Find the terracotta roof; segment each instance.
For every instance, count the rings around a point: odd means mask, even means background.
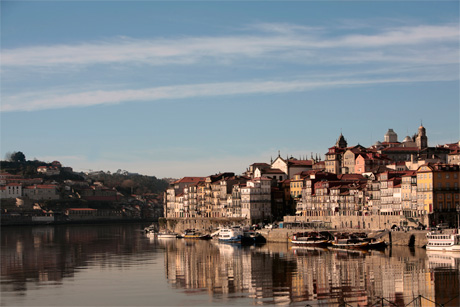
[[[337,176],[339,180],[347,181],[354,180],[361,180],[366,179],[360,174],[342,174]]]
[[[176,181],[173,183],[196,183],[200,181],[203,181],[207,178],[205,177],[183,177],[183,178]]]
[[[380,150],[383,152],[399,152],[397,151],[404,152],[417,152],[419,151],[418,147],[390,147]]]
[[[311,160],[296,160],[290,159],[288,162],[289,165],[292,166],[311,166],[313,165],[313,161]]]

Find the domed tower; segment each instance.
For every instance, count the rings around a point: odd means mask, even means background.
[[[335,145],[335,147],[344,148],[348,147],[347,146],[347,142],[342,134],[343,133],[341,133],[338,140],[337,141]]]
[[[424,149],[428,147],[428,142],[426,134],[426,129],[425,129],[422,124],[418,129],[418,133],[416,139],[416,144],[419,149],[420,150]]]
[[[395,133],[393,129],[389,129],[387,133],[385,134],[384,138],[384,142],[390,143],[394,143],[398,142],[397,139],[398,138],[396,133]]]

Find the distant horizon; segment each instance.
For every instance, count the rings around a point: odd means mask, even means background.
[[[1,1],[1,101],[0,114],[1,138],[0,154],[2,159],[7,152],[22,151],[27,157],[47,161],[57,160],[79,171],[92,170],[115,171],[119,169],[160,178],[181,178],[187,176],[207,176],[224,170],[242,174],[251,163],[268,162],[277,155],[298,157],[319,154],[322,158],[342,132],[350,146],[360,144],[367,147],[382,139],[388,129],[393,129],[401,140],[416,133],[421,123],[425,126],[430,146],[459,142],[460,138],[460,102],[459,69],[460,22],[458,1],[268,1],[204,1],[79,1]]]

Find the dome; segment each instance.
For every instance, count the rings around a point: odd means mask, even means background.
[[[406,136],[403,141],[403,143],[409,142],[413,142],[412,141],[411,137],[407,136]]]
[[[393,129],[389,129],[387,133],[386,133],[384,137],[385,141],[385,142],[389,142],[392,143],[397,142],[397,135],[394,131]]]

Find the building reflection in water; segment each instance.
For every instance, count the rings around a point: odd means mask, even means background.
[[[166,249],[165,261],[167,278],[171,284],[190,293],[197,291],[207,291],[211,295],[220,296],[224,299],[240,295],[252,298],[255,304],[288,304],[337,305],[370,306],[382,301],[400,306],[404,306],[412,302],[413,306],[435,306],[430,301],[445,304],[449,306],[459,306],[459,287],[460,271],[459,260],[452,255],[442,254],[440,260],[442,267],[435,265],[435,260],[422,249],[409,251],[407,247],[394,248],[385,252],[373,251],[353,251],[289,247],[285,244],[278,245],[268,244],[262,247],[242,247],[219,243],[200,241],[176,240],[172,241],[159,241]]]
[[[1,275],[2,279],[1,288],[2,293],[9,292],[16,292],[21,295],[32,287],[37,287],[41,284],[56,285],[62,284],[63,279],[74,277],[74,273],[91,265],[105,265],[120,266],[130,264],[117,259],[112,261],[111,258],[131,254],[148,253],[151,249],[148,243],[143,240],[135,239],[139,228],[139,225],[112,226],[108,225],[98,226],[90,226],[74,225],[76,226],[36,227],[3,227],[1,234]]]
[[[36,290],[55,285],[65,288],[64,279],[79,279],[79,271],[103,268],[121,268],[121,274],[129,272],[130,267],[142,266],[153,259],[164,259],[164,277],[162,260],[154,267],[159,269],[155,278],[169,281],[170,301],[183,304],[185,301],[174,301],[174,294],[198,295],[211,298],[212,303],[238,305],[259,304],[304,306],[309,305],[337,306],[346,304],[354,306],[369,306],[378,304],[383,297],[387,305],[405,306],[423,295],[410,306],[436,306],[430,301],[449,306],[460,306],[459,296],[460,278],[460,256],[444,253],[428,252],[421,248],[411,250],[406,247],[394,247],[383,252],[372,251],[368,252],[319,249],[293,248],[286,244],[271,244],[242,247],[209,241],[173,240],[148,239],[138,225],[79,226],[35,227],[4,227],[1,233],[1,290],[3,296],[27,296],[30,290]],[[149,298],[152,289],[142,283],[145,292],[137,294]]]

